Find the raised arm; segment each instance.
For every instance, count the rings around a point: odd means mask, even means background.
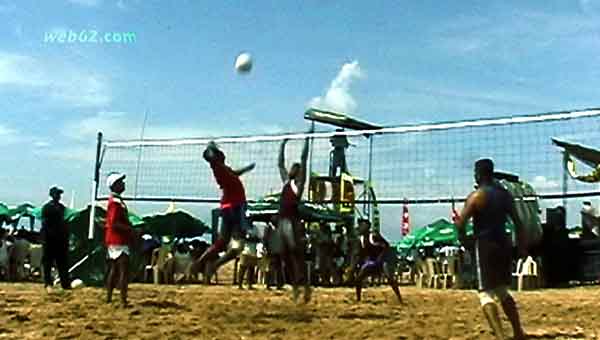
[[[305,140],[305,141],[301,156],[301,173],[302,175],[297,184],[298,190],[298,197],[301,197],[304,189],[307,177],[307,164],[309,149],[309,140],[308,136]]]
[[[281,144],[280,147],[279,155],[278,160],[278,166],[281,180],[285,183],[288,179],[288,175],[287,170],[285,166],[285,146],[288,140],[284,139]]]
[[[252,163],[242,168],[237,170],[233,170],[233,171],[238,177],[254,169],[256,165],[256,163]]]

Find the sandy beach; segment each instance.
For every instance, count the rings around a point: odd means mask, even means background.
[[[131,308],[121,308],[116,302],[109,306],[104,301],[103,289],[86,287],[69,292],[46,294],[40,284],[18,283],[1,283],[0,317],[4,320],[0,328],[0,339],[278,339],[493,339],[480,311],[477,298],[473,291],[419,289],[410,286],[401,288],[406,304],[398,305],[389,287],[366,288],[363,302],[355,303],[353,290],[348,288],[317,288],[314,293],[314,300],[308,305],[295,305],[291,302],[289,289],[282,291],[268,291],[260,287],[253,291],[241,290],[229,285],[204,286],[200,285],[181,286],[134,284],[130,287]],[[600,318],[598,314],[600,286],[557,290],[544,290],[516,293],[526,331],[533,339],[600,339]],[[509,324],[505,318],[504,327],[509,332]]]

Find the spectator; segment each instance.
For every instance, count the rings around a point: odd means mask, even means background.
[[[43,242],[43,259],[44,285],[47,292],[51,293],[53,282],[51,272],[52,266],[56,264],[62,288],[67,290],[71,289],[68,270],[68,256],[69,234],[65,218],[65,206],[60,202],[61,196],[64,191],[60,188],[55,186],[49,189],[49,194],[52,199],[43,206],[42,211],[42,226],[41,231]]]

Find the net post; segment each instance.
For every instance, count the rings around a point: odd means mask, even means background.
[[[564,208],[565,214],[565,221],[567,217],[567,200],[566,195],[568,191],[568,177],[569,179],[568,170],[568,166],[569,156],[567,152],[563,152],[563,166],[562,191],[563,197],[562,204]]]
[[[96,198],[97,198],[100,173],[100,158],[102,143],[102,132],[98,132],[97,139],[96,157],[95,159],[94,176],[92,186],[90,213],[89,225],[88,234],[88,239],[94,239],[94,224],[95,212]]]
[[[313,152],[313,145],[314,147],[313,141],[314,139],[312,135],[314,132],[315,127],[315,123],[313,120],[311,123],[311,136],[309,142],[309,151],[308,168],[307,174],[304,175],[308,178],[307,184],[310,184],[310,179],[312,172]]]
[[[370,222],[373,222],[371,218],[371,203],[373,197],[371,197],[371,190],[369,190],[372,184],[372,172],[373,150],[373,134],[368,134],[367,137],[369,141],[369,148],[368,171],[368,189],[366,185],[364,187],[367,194],[366,196],[369,203],[366,203],[367,218],[368,218]],[[364,206],[363,209],[365,208]]]

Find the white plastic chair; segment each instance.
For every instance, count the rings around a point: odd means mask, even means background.
[[[438,288],[439,279],[441,278],[441,271],[439,267],[439,262],[433,258],[427,258],[425,261],[427,268],[427,275],[428,273],[427,282],[427,287],[430,288]]]
[[[457,279],[457,268],[458,260],[456,256],[451,256],[447,258],[447,265],[446,269],[440,276],[441,283],[442,285],[442,289],[447,289],[448,287],[448,283],[451,282],[453,286],[456,283]]]
[[[517,262],[517,266],[516,271],[513,275],[513,278],[516,278],[517,291],[521,291],[524,289],[532,289],[537,288],[539,282],[538,267],[537,262],[529,255],[525,260],[519,259]]]

